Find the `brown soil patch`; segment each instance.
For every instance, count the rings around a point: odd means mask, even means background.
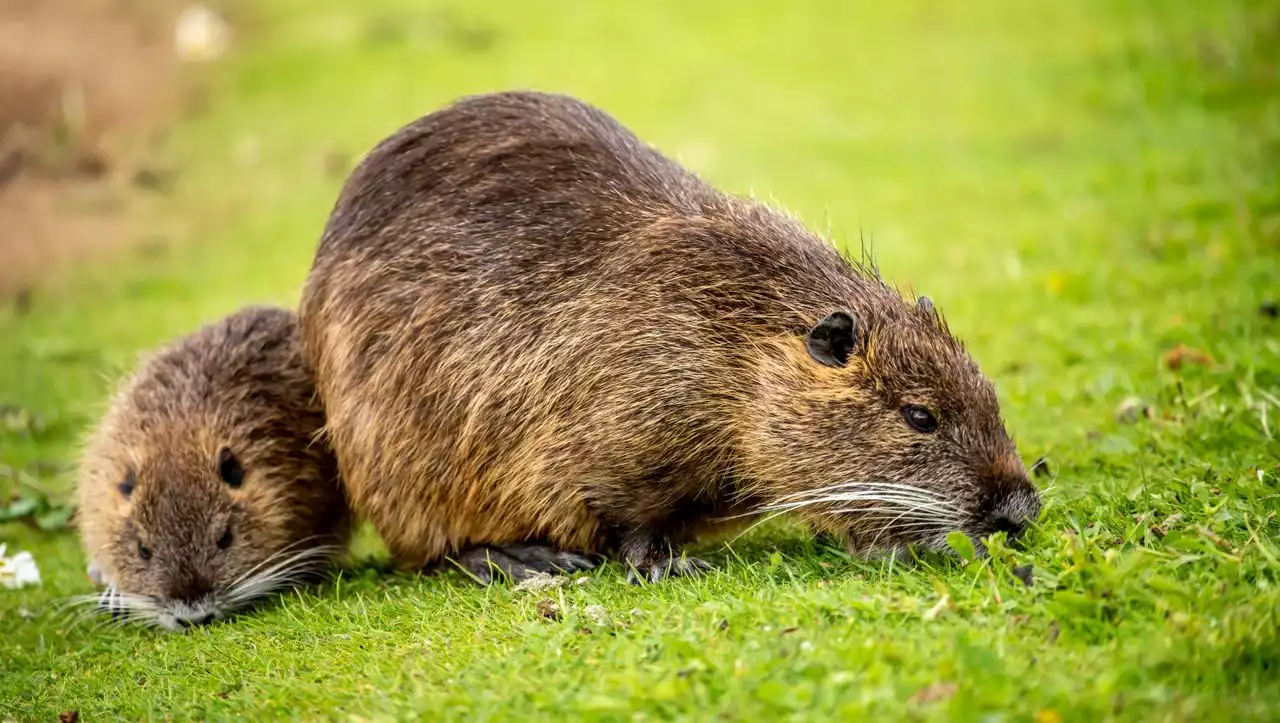
[[[61,264],[102,252],[129,239],[124,216],[131,191],[130,144],[136,144],[142,129],[155,128],[175,102],[178,62],[173,53],[173,23],[183,5],[169,0],[0,0],[0,300],[24,294],[23,289]]]

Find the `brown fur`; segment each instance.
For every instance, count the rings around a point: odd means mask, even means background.
[[[328,415],[327,427],[356,511],[372,520],[398,559],[416,567],[477,545],[539,540],[564,549],[617,552],[640,569],[660,564],[675,546],[716,528],[720,519],[827,485],[880,478],[935,491],[965,510],[964,527],[975,535],[989,531],[991,510],[1032,518],[1039,504],[1002,422],[993,388],[930,306],[910,304],[867,268],[850,262],[792,218],[756,202],[724,195],[648,146],[603,112],[566,96],[514,91],[467,98],[407,125],[371,151],[344,187],[319,246],[300,309],[304,340]],[[921,541],[936,545],[946,531],[890,530],[818,503],[797,511],[819,528],[848,538],[852,547]],[[841,309],[856,318],[858,344],[846,367],[823,366],[806,349],[806,337],[821,318]],[[908,428],[900,410],[906,402],[927,405],[942,422],[932,436]]]
[[[190,602],[225,593],[236,580],[273,558],[311,546],[338,545],[346,539],[349,517],[332,452],[318,436],[324,421],[310,369],[300,352],[296,316],[288,310],[251,306],[179,340],[146,359],[118,391],[84,451],[79,476],[79,526],[86,551],[105,582],[117,590],[167,602]],[[234,489],[220,476],[219,461],[223,449],[230,450],[244,471],[243,483]],[[232,543],[222,550],[217,542],[229,530]],[[151,560],[140,559],[139,545],[150,550]],[[120,486],[128,480],[134,481],[128,496]]]

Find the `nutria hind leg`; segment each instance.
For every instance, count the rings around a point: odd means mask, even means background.
[[[646,582],[657,582],[669,577],[696,576],[713,569],[712,565],[698,558],[689,557],[674,549],[666,535],[652,529],[636,529],[625,535],[619,547],[619,552],[623,562],[629,569],[627,579],[629,583],[636,585]]]
[[[493,581],[493,574],[496,569],[516,583],[521,582],[537,574],[557,574],[591,570],[597,566],[597,561],[585,555],[557,549],[546,545],[521,543],[517,544],[480,546],[467,550],[458,559],[458,563],[482,584],[487,585]]]

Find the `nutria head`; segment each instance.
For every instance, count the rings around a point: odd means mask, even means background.
[[[756,492],[770,502],[765,509],[794,511],[820,530],[843,537],[852,551],[899,550],[911,544],[943,550],[948,532],[959,529],[977,541],[997,531],[1016,539],[1038,515],[1041,503],[1002,421],[995,390],[926,297],[909,304],[886,286],[860,296],[858,307],[830,309],[802,335],[778,340],[763,352],[759,378],[763,406],[748,433],[750,477],[760,481]]]
[[[345,538],[349,521],[332,453],[315,439],[324,424],[311,377],[300,356],[293,314],[281,310],[250,308],[186,338],[150,359],[118,394],[85,451],[81,467],[79,524],[95,577],[109,587],[97,600],[111,613],[174,630],[216,620],[324,565]]]

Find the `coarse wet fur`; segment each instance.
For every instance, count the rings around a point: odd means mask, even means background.
[[[770,511],[792,511],[856,551],[899,550],[912,543],[941,549],[948,531],[960,528],[976,538],[1001,530],[1015,535],[1039,513],[1039,498],[1003,425],[994,389],[927,299],[907,301],[865,264],[853,263],[782,211],[719,192],[643,142],[603,111],[561,94],[507,92],[468,97],[407,125],[376,146],[347,180],[322,236],[300,307],[303,336],[328,416],[327,429],[356,511],[372,521],[399,561],[417,567],[453,555],[486,580],[486,561],[518,577],[538,562],[546,569],[591,564],[573,551],[618,556],[638,580],[701,571],[706,564],[681,554],[682,545]],[[504,554],[512,544],[535,544],[524,560]]]
[[[282,308],[250,306],[180,339],[148,357],[118,391],[83,451],[78,480],[78,525],[96,583],[108,585],[104,593],[80,599],[117,615],[175,630],[221,618],[259,598],[322,570],[346,541],[351,522],[332,452],[319,436],[325,421],[310,369],[301,352],[296,314]]]

